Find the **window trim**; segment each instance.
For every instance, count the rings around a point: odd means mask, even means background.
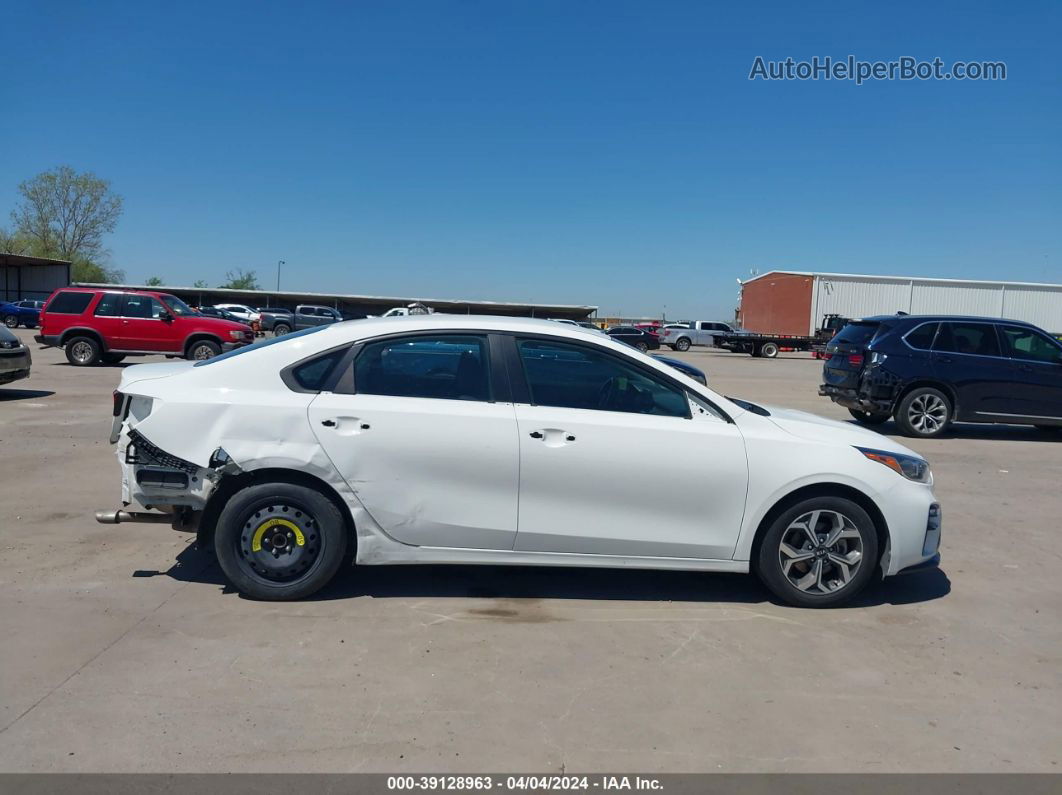
[[[355,362],[366,347],[373,344],[416,337],[462,336],[467,337],[482,337],[484,341],[488,374],[488,399],[484,401],[420,396],[384,396],[421,400],[440,400],[463,403],[511,403],[508,372],[504,369],[504,363],[497,360],[494,352],[496,332],[479,329],[422,329],[381,335],[356,341],[346,356],[342,358],[321,391],[347,395],[370,394],[358,392],[355,374]]]
[[[560,406],[541,406],[545,408],[555,408],[565,410],[604,412],[610,414],[650,417],[662,417],[691,420],[693,415],[689,405],[689,388],[666,374],[644,366],[641,362],[605,347],[585,341],[536,333],[504,332],[505,336],[509,337],[507,357],[510,375],[513,379],[513,391],[514,403],[536,406],[542,405],[533,402],[532,396],[523,361],[519,351],[519,341],[530,340],[558,343],[578,348],[588,348],[609,358],[617,359],[625,365],[642,373],[647,377],[662,381],[683,396],[686,409],[685,416],[673,415],[645,414],[637,412],[628,412],[603,409]],[[700,400],[712,406],[721,417],[733,424],[732,418],[709,399],[694,392]]]

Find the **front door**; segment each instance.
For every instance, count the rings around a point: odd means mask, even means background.
[[[743,438],[735,425],[712,413],[694,412],[684,389],[625,356],[587,344],[524,339],[516,342],[530,401],[516,405],[520,444],[520,509],[516,549],[541,552],[688,558],[732,559],[743,515],[749,476]]]
[[[1034,329],[1022,326],[1000,325],[1005,355],[1009,357],[1014,387],[1009,393],[1011,397],[1010,413],[1025,415],[1026,422],[1041,419],[1062,421],[1062,345]]]
[[[148,295],[128,293],[125,297],[121,311],[121,345],[116,347],[127,350],[170,352],[179,350],[180,343],[170,326],[173,321],[160,319],[167,310],[157,299]]]
[[[409,335],[365,344],[353,362],[353,385],[344,392],[320,393],[309,406],[308,416],[312,429],[335,467],[379,526],[393,538],[409,545],[511,550],[516,536],[519,454],[513,404],[493,401],[486,335],[466,334]]]

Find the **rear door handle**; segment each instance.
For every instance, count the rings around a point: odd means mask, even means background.
[[[322,425],[326,427],[335,427],[338,423],[333,419],[326,419],[321,422]]]
[[[544,438],[544,434],[539,431],[534,431],[529,434],[531,438],[537,439],[541,439]]]

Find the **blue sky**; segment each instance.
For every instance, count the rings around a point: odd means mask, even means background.
[[[730,317],[737,293],[736,279],[773,268],[1062,282],[1062,83],[1058,61],[1062,6],[1055,2],[873,3],[538,2],[152,3],[0,2],[6,31],[0,97],[7,117],[0,131],[0,224],[6,225],[17,182],[62,162],[107,177],[125,198],[125,214],[109,242],[113,262],[135,282],[156,274],[175,284],[222,280],[229,268],[255,269],[266,286],[274,284],[276,260],[286,259],[283,287],[322,291],[598,304],[606,312]],[[1003,60],[1009,75],[1003,82],[749,82],[752,60],[852,55],[862,59]]]

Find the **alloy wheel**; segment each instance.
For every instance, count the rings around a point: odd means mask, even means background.
[[[918,432],[922,434],[932,434],[941,430],[946,421],[948,413],[948,406],[939,396],[929,393],[917,396],[909,405],[907,417],[910,425]]]
[[[198,345],[193,352],[193,359],[198,360],[206,360],[212,358],[214,354],[213,350],[208,345]]]
[[[76,361],[81,364],[86,364],[93,359],[95,352],[91,344],[84,341],[77,341],[73,346],[71,354]]]
[[[827,510],[814,510],[797,517],[786,529],[779,545],[779,560],[783,574],[794,587],[803,592],[826,594],[835,593],[848,585],[862,564],[863,548],[860,532],[852,520],[839,512]]]

